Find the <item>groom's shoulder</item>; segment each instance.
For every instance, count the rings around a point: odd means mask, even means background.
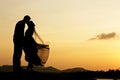
[[[25,21],[21,20],[17,22],[16,25],[24,24],[24,22]]]
[[[22,20],[20,20],[16,23],[23,23],[25,21]]]

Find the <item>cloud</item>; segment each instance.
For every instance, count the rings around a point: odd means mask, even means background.
[[[117,36],[115,32],[110,32],[112,33],[106,33],[108,34],[104,33],[100,34],[94,37],[89,39],[90,40],[105,40],[110,39],[118,37]]]

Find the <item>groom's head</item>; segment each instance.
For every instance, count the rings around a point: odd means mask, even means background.
[[[23,22],[24,20],[26,24],[27,23],[31,20],[29,19],[31,19],[29,15],[28,15],[24,16]]]

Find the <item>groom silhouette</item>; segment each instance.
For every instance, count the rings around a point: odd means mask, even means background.
[[[14,72],[18,72],[22,70],[20,66],[21,66],[21,62],[20,58],[21,60],[23,46],[24,32],[25,24],[29,22],[31,18],[27,15],[25,16],[24,16],[23,20],[18,21],[15,27],[13,39],[14,44],[14,48],[13,59],[13,70]]]

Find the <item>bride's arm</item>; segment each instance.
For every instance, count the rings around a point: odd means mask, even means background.
[[[35,34],[42,43],[43,45],[44,43],[44,42],[40,37],[36,31],[36,29],[34,32]]]

